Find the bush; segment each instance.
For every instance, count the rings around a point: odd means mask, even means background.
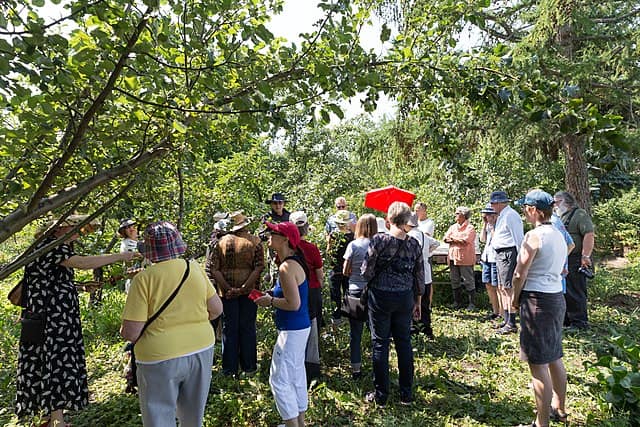
[[[640,426],[640,346],[636,344],[630,344],[622,336],[611,338],[610,354],[606,354],[598,358],[597,362],[593,363],[586,361],[585,365],[591,373],[595,373],[598,383],[593,386],[602,403],[610,408],[614,414],[628,416],[629,425]]]
[[[619,197],[608,200],[595,206],[593,211],[597,237],[596,242],[598,251],[612,253],[623,255],[626,250],[633,249],[640,249],[640,234],[637,225],[640,221],[640,192],[636,189],[632,189]]]

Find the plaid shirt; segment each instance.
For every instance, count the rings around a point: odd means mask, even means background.
[[[220,239],[210,253],[210,258],[207,262],[207,269],[212,273],[218,270],[230,286],[236,288],[240,288],[246,281],[254,270],[261,272],[264,268],[264,254],[261,240],[256,236],[249,233],[244,229],[237,232],[225,235]],[[259,276],[253,286],[254,288],[259,281]]]

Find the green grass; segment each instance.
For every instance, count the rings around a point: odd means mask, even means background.
[[[415,366],[415,402],[411,409],[398,405],[397,374],[394,351],[391,352],[392,386],[390,402],[384,410],[363,403],[364,394],[373,388],[370,376],[358,382],[352,381],[349,373],[348,324],[335,328],[328,326],[321,331],[323,380],[310,392],[310,406],[307,416],[308,424],[320,426],[505,426],[532,422],[534,405],[528,368],[519,358],[518,336],[497,337],[488,323],[481,321],[484,312],[452,311],[445,306],[451,294],[446,285],[438,285],[436,289],[434,315],[435,341],[414,340]],[[583,362],[596,360],[598,355],[609,351],[608,338],[619,334],[634,339],[639,329],[638,304],[640,296],[640,262],[622,270],[600,269],[590,291],[590,312],[592,328],[587,332],[566,336],[564,341],[565,361],[569,379],[567,407],[572,425],[628,425],[621,415],[613,416],[601,402],[595,377],[586,371]],[[68,414],[74,426],[141,426],[137,398],[123,393],[124,381],[120,376],[123,341],[117,336],[124,296],[117,288],[104,291],[104,303],[98,307],[89,307],[87,295],[82,295],[82,310],[91,396],[91,404],[82,411]],[[206,413],[205,426],[256,426],[275,425],[280,422],[268,384],[269,363],[276,331],[269,312],[261,309],[259,317],[259,373],[253,378],[233,380],[221,376],[219,362],[214,367],[212,386]],[[14,398],[18,328],[16,321],[19,312],[5,300],[1,304],[0,356],[0,425],[20,425],[12,411]],[[370,340],[366,331],[363,340],[363,369],[371,373]],[[10,290],[11,283],[6,281],[0,287],[4,295]],[[479,301],[487,307],[486,294]],[[219,343],[215,349],[219,356]]]

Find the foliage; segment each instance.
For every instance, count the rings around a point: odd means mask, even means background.
[[[640,425],[640,345],[622,336],[617,336],[610,339],[611,346],[609,354],[601,355],[596,362],[585,362],[585,366],[595,373],[598,381],[597,385],[593,387],[602,401],[606,402],[616,413],[628,414],[630,425]]]
[[[619,196],[600,203],[594,207],[594,220],[597,225],[597,243],[598,249],[606,253],[616,253],[621,255],[625,249],[635,250],[640,249],[640,235],[638,229],[638,224],[640,221],[640,194],[636,188],[622,193]]]
[[[391,400],[385,409],[372,408],[361,401],[373,384],[368,374],[360,381],[352,381],[349,373],[348,326],[326,327],[321,330],[321,358],[323,377],[309,392],[310,404],[306,419],[310,425],[352,425],[356,426],[423,425],[489,426],[514,425],[532,419],[534,404],[528,368],[518,358],[518,336],[498,337],[488,323],[481,322],[482,313],[454,311],[448,308],[451,298],[447,276],[435,265],[434,327],[437,339],[430,341],[419,338],[413,341],[415,360],[415,404],[408,408],[397,404],[397,376],[395,351],[391,350]],[[598,360],[598,355],[613,354],[621,360],[628,360],[619,353],[611,352],[610,336],[634,337],[640,325],[635,312],[638,303],[626,304],[632,296],[638,302],[640,265],[635,264],[624,270],[601,269],[591,288],[590,318],[592,326],[589,331],[564,336],[564,361],[569,375],[568,408],[571,423],[577,425],[622,425],[628,421],[598,404],[593,395],[602,391],[596,371],[585,371],[584,362]],[[91,404],[84,410],[68,414],[71,422],[77,426],[100,425],[141,425],[137,398],[123,393],[124,381],[120,376],[123,343],[118,335],[119,318],[124,302],[124,294],[116,288],[106,288],[101,307],[89,306],[87,294],[81,294],[81,307],[91,394]],[[217,360],[214,367],[212,384],[205,415],[205,426],[274,425],[280,422],[268,384],[269,362],[275,338],[273,321],[270,310],[260,310],[258,317],[258,346],[259,368],[256,376],[233,379],[222,376],[219,365],[220,345],[216,345]],[[6,301],[0,304],[0,328],[2,335],[0,352],[0,425],[17,426],[18,422],[12,412],[18,335],[17,310]],[[363,367],[367,373],[371,368],[370,339],[366,330],[363,339]],[[329,317],[331,309],[327,288],[324,284],[325,318]],[[480,295],[479,303],[488,308],[486,295]],[[3,282],[0,288],[4,294],[9,288],[10,282]]]
[[[629,186],[638,154],[630,142],[637,138],[638,85],[638,68],[635,63],[638,34],[635,21],[639,5],[637,1],[575,2],[541,1],[490,2],[481,0],[469,2],[408,0],[400,2],[380,1],[384,9],[391,9],[400,31],[394,39],[388,57],[390,61],[385,80],[389,92],[396,93],[401,104],[401,119],[413,116],[425,123],[425,145],[446,162],[475,149],[473,134],[483,130],[483,121],[506,138],[516,135],[548,160],[557,161],[559,151],[565,154],[565,184],[585,205],[589,205],[589,184],[600,186],[603,197],[610,197],[613,188]],[[459,39],[468,39],[469,46],[463,46]],[[531,139],[532,129],[541,137]]]
[[[20,2],[14,0],[3,2],[0,25],[0,101],[3,126],[0,131],[0,172],[4,178],[2,186],[0,242],[50,211],[57,213],[80,208],[88,211],[116,192],[124,183],[135,179],[139,192],[159,182],[177,187],[180,173],[193,165],[193,160],[214,161],[251,148],[257,135],[289,127],[287,108],[301,105],[313,121],[327,122],[330,114],[343,115],[335,100],[368,88],[377,75],[368,65],[377,58],[359,46],[359,31],[367,17],[366,11],[350,7],[350,1],[320,1],[318,6],[325,16],[295,44],[274,36],[265,26],[272,15],[282,10],[281,0],[258,2],[251,0],[190,2],[179,0],[140,3],[111,0],[88,2],[82,0],[54,1],[63,17],[54,20],[40,13],[45,1]],[[183,206],[165,206],[176,196],[174,188],[162,209],[180,210]],[[156,166],[159,157],[166,157],[165,165]]]

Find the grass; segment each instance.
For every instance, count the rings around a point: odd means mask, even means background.
[[[445,307],[451,295],[445,284],[436,287],[434,315],[435,340],[427,341],[421,338],[414,341],[415,367],[415,404],[410,408],[399,406],[394,351],[391,352],[392,386],[390,403],[383,409],[363,403],[364,394],[373,388],[369,375],[359,381],[352,381],[349,372],[348,325],[324,328],[321,333],[323,379],[309,392],[310,406],[307,416],[308,424],[320,426],[506,426],[532,422],[534,405],[527,366],[519,360],[518,334],[502,337],[496,336],[489,324],[482,321],[483,312],[454,311]],[[640,262],[623,269],[615,270],[600,269],[590,291],[590,314],[592,327],[589,331],[566,336],[564,340],[565,360],[569,379],[567,407],[572,425],[627,426],[623,415],[612,415],[600,399],[596,378],[585,369],[584,361],[596,361],[598,355],[609,351],[608,338],[619,334],[634,339],[640,327],[638,312],[640,297]],[[82,294],[82,311],[90,386],[91,404],[82,411],[68,414],[73,426],[141,426],[137,398],[123,393],[124,381],[120,376],[123,341],[118,337],[119,317],[125,297],[118,289],[106,289],[101,307],[90,307],[87,296]],[[219,358],[215,366],[205,422],[205,426],[258,426],[275,425],[280,422],[268,384],[268,372],[275,331],[269,311],[260,310],[258,331],[260,367],[256,377],[237,380],[225,378],[220,373]],[[1,306],[0,361],[0,425],[21,425],[13,414],[18,328],[18,310],[4,300]],[[371,373],[370,340],[366,331],[363,340],[363,369]],[[5,295],[11,287],[10,281],[0,284],[0,289]],[[487,308],[486,295],[481,295],[480,303]],[[215,351],[219,355],[220,347],[218,343]]]

